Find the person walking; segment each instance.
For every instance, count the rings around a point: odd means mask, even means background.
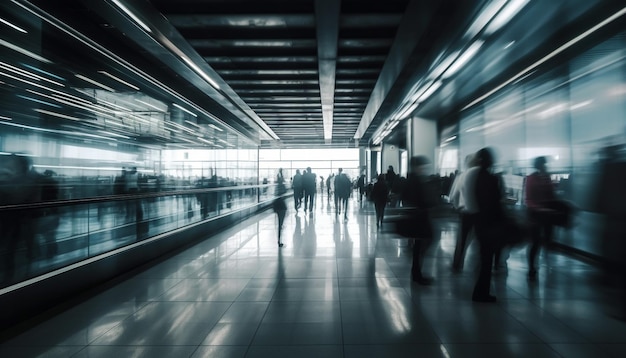
[[[374,185],[370,194],[375,206],[376,216],[376,223],[377,229],[381,227],[383,222],[385,206],[386,206],[389,199],[389,191],[386,184],[384,174],[380,174],[377,179],[376,183]]]
[[[301,174],[299,169],[297,169],[292,181],[293,195],[294,201],[294,205],[296,212],[296,214],[302,204],[303,188],[303,178]]]
[[[278,246],[283,248],[284,244],[282,242],[282,229],[284,221],[286,215],[287,207],[285,202],[283,196],[286,192],[283,174],[281,168],[277,174],[275,199],[273,203],[273,211],[277,214],[278,224]]]
[[[527,177],[525,183],[525,202],[530,223],[532,243],[528,252],[528,279],[532,281],[536,280],[537,276],[536,262],[538,253],[543,246],[551,240],[553,232],[553,226],[550,222],[550,216],[556,212],[547,205],[555,201],[556,196],[550,176],[547,170],[547,162],[546,158],[542,156],[534,159],[534,167],[536,171]]]
[[[312,171],[310,167],[307,167],[306,172],[303,176],[304,201],[304,208],[305,212],[308,210],[312,216],[313,211],[313,206],[316,189],[316,175]]]
[[[336,214],[341,216],[342,208],[344,213],[344,220],[347,220],[347,214],[348,200],[350,196],[351,190],[351,181],[344,172],[343,174],[343,169],[339,167],[338,173],[335,177],[335,189],[337,200],[337,206],[338,204]]]
[[[474,191],[478,210],[475,217],[475,229],[480,247],[480,269],[478,278],[473,291],[472,300],[476,302],[496,302],[496,297],[490,294],[490,289],[493,261],[495,252],[497,247],[499,231],[498,228],[504,219],[504,211],[502,205],[502,192],[499,186],[499,179],[489,171],[494,162],[494,157],[490,148],[484,148],[475,153],[479,164],[479,170],[476,179]]]
[[[468,237],[475,225],[475,216],[478,210],[474,191],[476,178],[480,169],[474,155],[468,155],[465,160],[467,170],[457,176],[453,184],[449,195],[450,201],[455,209],[459,212],[460,224],[460,228],[453,258],[453,271],[460,272],[463,267],[465,254],[468,244]]]
[[[413,247],[413,259],[411,271],[411,279],[421,285],[428,285],[432,284],[433,279],[422,274],[422,264],[425,253],[432,243],[433,235],[432,225],[429,214],[429,209],[436,204],[435,199],[432,198],[433,190],[429,186],[427,172],[427,168],[430,162],[425,156],[416,156],[411,158],[410,163],[410,172],[406,180],[406,185],[401,197],[402,206],[407,208],[406,219],[405,219],[410,227],[410,236],[415,239]]]

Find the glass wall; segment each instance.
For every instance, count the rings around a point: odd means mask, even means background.
[[[259,152],[259,176],[260,180],[266,179],[271,183],[276,176],[279,168],[282,168],[285,178],[291,178],[295,173],[298,168],[302,173],[307,167],[311,167],[313,173],[317,175],[318,181],[320,177],[327,178],[331,173],[337,173],[340,167],[352,179],[356,179],[359,174],[359,148],[343,148],[331,149],[261,149]]]
[[[126,61],[66,33],[12,2],[0,2],[0,117],[0,288],[141,240],[272,199],[272,187],[258,188],[258,148],[256,144],[212,114],[143,74]]]
[[[561,232],[557,237],[561,242],[595,254],[602,254],[601,241],[596,239],[601,229],[601,219],[596,212],[594,205],[599,190],[598,181],[603,163],[608,159],[624,160],[624,145],[626,141],[626,33],[622,33],[592,48],[566,63],[523,82],[485,103],[461,114],[458,133],[459,160],[485,146],[490,146],[495,150],[497,158],[496,172],[500,172],[506,184],[509,197],[519,205],[523,205],[523,178],[533,172],[532,161],[535,157],[544,156],[548,157],[548,164],[558,195],[573,202],[580,210],[577,227],[569,233]],[[446,142],[451,134],[442,132],[440,139],[442,151],[455,147],[456,141]]]

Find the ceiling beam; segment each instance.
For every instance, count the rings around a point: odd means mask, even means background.
[[[339,31],[340,0],[315,0],[315,17],[317,38],[320,92],[324,126],[324,140],[332,140],[333,124],[334,94],[335,90],[335,79],[337,59],[337,51]]]

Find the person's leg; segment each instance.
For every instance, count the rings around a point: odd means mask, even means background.
[[[413,246],[413,259],[411,271],[411,276],[412,280],[422,285],[428,285],[432,284],[432,278],[427,277],[423,275],[422,271],[422,267],[424,255],[430,244],[430,239],[416,239]]]
[[[536,265],[536,258],[541,246],[541,225],[537,219],[537,215],[533,213],[529,213],[529,216],[531,228],[531,244],[528,251],[528,268],[529,266],[528,277],[531,279],[535,279],[537,274]]]
[[[454,254],[453,259],[453,270],[460,271],[463,267],[466,245],[468,235],[472,226],[471,221],[471,215],[460,213],[460,225],[459,236],[457,240]]]
[[[379,227],[380,227],[382,220],[382,207],[381,203],[376,202],[374,205],[375,205],[376,217],[376,226]]]
[[[282,235],[282,230],[286,214],[286,210],[280,210],[277,212],[278,218],[278,244],[281,248],[283,246],[282,239],[281,241]]]
[[[485,302],[495,302],[495,297],[490,295],[491,272],[492,268],[494,251],[494,246],[491,238],[487,237],[484,235],[479,236],[480,240],[479,242],[480,246],[480,270],[478,279],[475,286],[472,298],[474,301]]]

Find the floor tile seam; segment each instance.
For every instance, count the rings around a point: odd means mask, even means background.
[[[267,314],[268,311],[273,301],[272,299],[267,305],[263,314],[261,318],[257,324],[257,326],[254,333],[251,338],[244,354],[244,357],[247,357],[251,347],[253,346],[253,343],[258,333],[262,323]],[[275,293],[276,289],[276,286],[274,289],[274,293]],[[274,294],[272,296],[273,297]]]
[[[555,315],[542,308],[538,303],[534,301],[529,299],[530,304],[534,306],[540,310],[543,314],[548,315],[548,316],[564,326],[568,328],[577,334],[590,343],[595,343],[588,339],[585,335],[585,334],[580,331],[566,322],[559,318]],[[547,299],[550,301],[562,301],[562,299]]]
[[[514,320],[518,322],[525,329],[531,334],[544,344],[549,346],[552,351],[558,355],[561,356],[550,344],[550,343],[545,341],[528,326],[523,322],[515,317],[512,313],[500,306],[499,308],[503,311]],[[571,327],[569,325],[565,324],[558,319],[539,307],[540,310],[545,314],[547,314],[561,324],[575,332],[581,337],[586,340],[587,338],[579,332],[575,330]],[[533,303],[529,299],[531,306]]]
[[[84,346],[76,352],[75,353],[70,355],[69,357],[72,358],[78,356],[78,355],[89,347],[89,345],[86,345]],[[57,346],[56,344],[55,347]]]
[[[339,287],[339,261],[337,256],[335,256],[335,267],[337,271],[337,275],[334,278],[337,288],[337,295],[339,302],[339,321],[341,333],[341,351],[342,357],[346,357],[345,346],[345,335],[343,321],[343,316],[342,312],[343,310],[341,302],[341,291]]]

